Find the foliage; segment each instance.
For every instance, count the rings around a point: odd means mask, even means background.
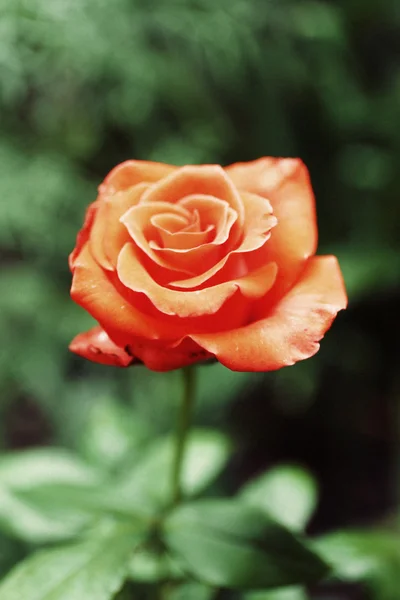
[[[389,508],[397,510],[397,469],[383,485],[378,476],[390,459],[381,448],[399,441],[390,416],[400,397],[396,361],[398,355],[399,215],[397,165],[400,157],[399,72],[395,53],[400,24],[396,1],[310,0],[113,0],[0,0],[0,248],[2,263],[0,278],[0,445],[0,574],[6,576],[0,592],[2,600],[79,597],[89,576],[96,599],[114,592],[129,578],[119,597],[144,596],[155,580],[169,600],[207,600],[216,594],[205,582],[186,581],[186,568],[166,551],[162,536],[151,537],[141,521],[170,506],[167,473],[171,462],[168,434],[180,397],[180,373],[152,374],[138,368],[123,373],[82,362],[67,352],[71,337],[92,325],[88,316],[70,301],[67,260],[85,209],[105,174],[117,163],[130,157],[177,163],[204,162],[226,163],[269,155],[300,155],[309,166],[317,198],[322,252],[332,252],[340,256],[352,307],[338,322],[319,355],[311,361],[268,376],[231,373],[217,365],[200,366],[196,421],[203,426],[185,471],[186,498],[200,494],[217,498],[227,491],[249,510],[254,507],[278,521],[292,541],[305,528],[317,505],[317,487],[323,490],[311,530],[381,520]],[[378,529],[336,532],[315,543],[314,552],[332,565],[332,580],[364,582],[376,600],[396,600],[399,587],[397,533]],[[245,600],[303,600],[307,591],[296,585],[277,590],[248,591]],[[315,466],[318,482],[300,466],[275,464],[286,457]],[[358,473],[364,466],[370,486],[367,493]],[[54,575],[40,581],[41,564]],[[47,447],[21,452],[14,449],[39,445]],[[100,551],[113,545],[115,554]],[[254,483],[240,485],[255,474]]]
[[[327,568],[323,561],[300,540],[256,507],[244,501],[219,499],[194,501],[171,508],[171,495],[168,486],[157,485],[168,471],[168,453],[157,440],[138,462],[131,476],[125,472],[117,476],[93,471],[77,457],[60,452],[55,448],[44,451],[27,451],[21,455],[9,455],[0,466],[0,479],[4,494],[9,494],[9,502],[3,502],[0,511],[0,529],[36,546],[51,542],[77,540],[67,545],[53,547],[34,554],[11,571],[0,586],[0,596],[6,600],[17,598],[23,591],[24,597],[40,600],[50,598],[72,599],[80,595],[96,598],[112,598],[126,577],[139,582],[181,581],[191,576],[212,587],[221,586],[232,588],[267,588],[281,585],[313,582],[326,574]],[[194,431],[191,435],[182,476],[183,489],[188,496],[198,493],[214,479],[223,467],[223,460],[216,461],[217,452],[225,454],[226,442],[217,433]],[[31,480],[25,481],[20,477],[24,469],[31,474]]]

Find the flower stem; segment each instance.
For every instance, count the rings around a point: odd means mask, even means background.
[[[182,468],[192,412],[195,396],[195,368],[192,366],[182,368],[183,380],[183,392],[182,401],[178,418],[176,437],[175,455],[174,459],[172,475],[172,500],[174,505],[179,504],[182,497]]]

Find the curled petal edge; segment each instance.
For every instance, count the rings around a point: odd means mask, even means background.
[[[153,183],[158,181],[171,174],[177,167],[168,164],[137,160],[128,160],[113,168],[99,187],[100,194],[105,195],[114,194],[140,183]]]
[[[312,257],[308,262],[301,277],[288,294],[281,299],[263,318],[244,327],[221,333],[191,335],[190,338],[216,357],[219,362],[234,371],[267,371],[276,370],[313,356],[319,349],[319,342],[330,327],[337,313],[347,307],[347,297],[340,269],[336,257],[332,256]]]
[[[265,157],[248,163],[237,163],[224,168],[239,189],[268,198],[272,206],[274,214],[279,224],[274,231],[269,244],[249,257],[250,267],[261,264],[268,260],[273,260],[279,264],[279,294],[285,293],[299,277],[308,259],[316,253],[318,235],[316,215],[315,199],[307,167],[299,158],[279,158]]]
[[[92,361],[101,364],[122,367],[127,367],[136,362],[134,357],[123,349],[118,346],[111,340],[106,332],[101,327],[97,326],[85,332],[78,334],[71,342],[69,348],[72,352]]]
[[[127,243],[119,255],[117,271],[120,280],[125,286],[133,291],[145,294],[156,308],[161,312],[167,315],[175,315],[182,318],[189,317],[199,317],[205,315],[215,314],[232,295],[239,291],[246,297],[254,299],[262,297],[271,289],[276,279],[277,267],[275,263],[269,263],[249,274],[211,287],[198,290],[180,291],[164,287],[158,284],[141,264],[139,252],[132,243]]]

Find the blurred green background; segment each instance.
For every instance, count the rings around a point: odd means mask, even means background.
[[[319,253],[336,253],[343,269],[350,300],[349,311],[340,314],[316,358],[276,373],[251,375],[232,373],[219,366],[201,367],[196,423],[208,427],[222,427],[233,438],[235,451],[222,485],[229,493],[254,474],[282,462],[296,462],[313,472],[321,497],[308,531],[318,534],[338,528],[388,524],[397,529],[400,506],[400,332],[398,313],[400,297],[400,181],[400,6],[397,0],[86,0],[0,0],[0,412],[0,442],[3,452],[35,446],[54,445],[68,448],[90,462],[111,470],[134,458],[137,445],[168,430],[179,395],[179,373],[151,374],[140,368],[124,371],[92,365],[70,354],[66,346],[75,334],[91,326],[91,318],[70,301],[67,259],[88,203],[95,199],[97,186],[115,164],[131,157],[175,163],[228,163],[266,156],[300,156],[309,167],[317,199],[320,236]],[[320,600],[397,600],[400,596],[400,535],[398,549],[391,554],[384,542],[375,546],[380,560],[372,586],[336,585],[311,592]],[[30,548],[15,532],[0,539],[0,569],[3,573]]]

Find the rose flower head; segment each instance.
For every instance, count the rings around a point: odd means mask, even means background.
[[[338,311],[346,307],[347,298],[338,262],[334,256],[316,256],[317,230],[314,200],[307,169],[299,159],[263,158],[252,162],[234,164],[224,168],[218,165],[178,166],[134,160],[124,162],[112,170],[100,186],[98,198],[88,207],[85,220],[70,258],[70,267],[73,274],[71,297],[93,316],[100,325],[77,336],[70,345],[72,351],[96,362],[124,367],[139,361],[155,371],[165,371],[213,358],[234,371],[266,371],[278,369],[314,355]]]

